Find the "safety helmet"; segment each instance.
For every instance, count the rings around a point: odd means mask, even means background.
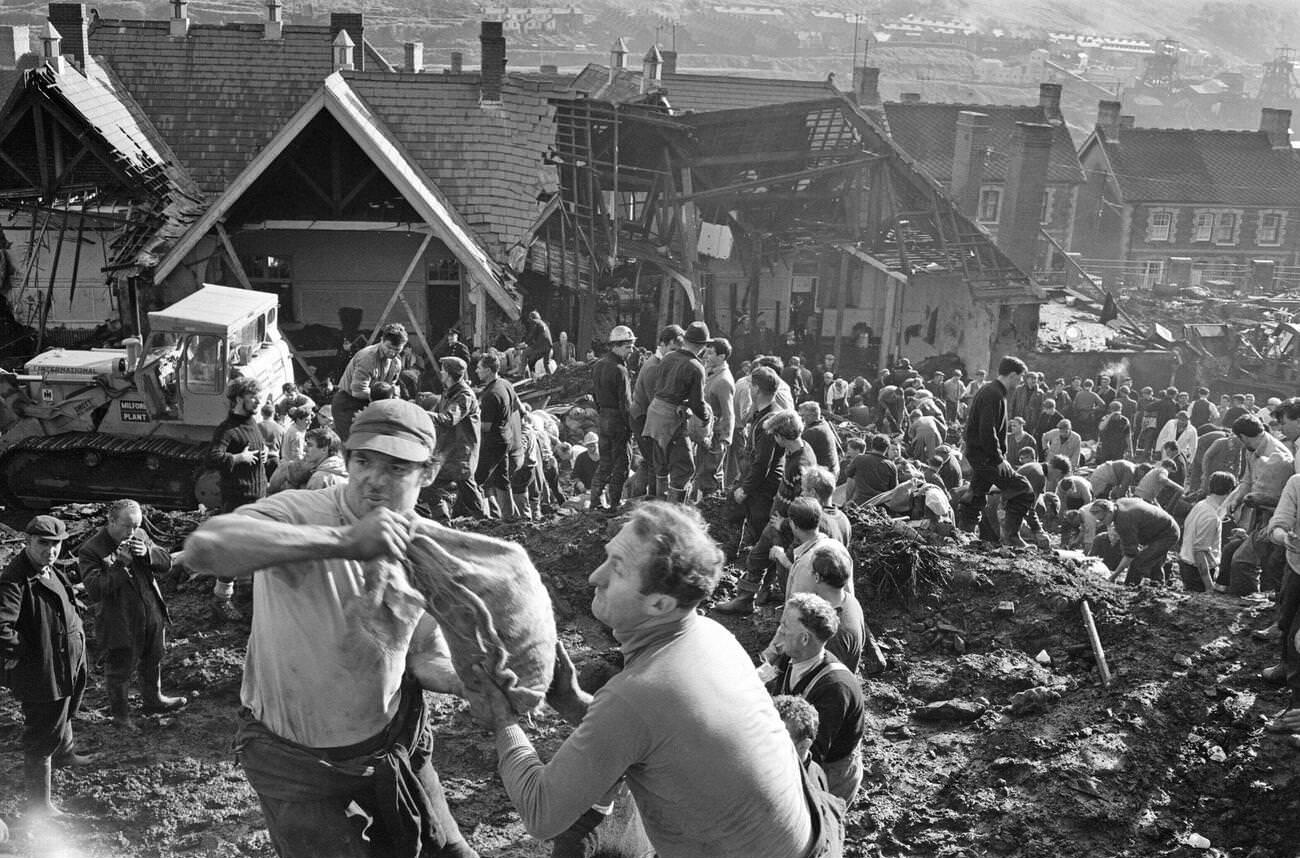
[[[607,342],[611,345],[615,345],[635,342],[635,335],[629,327],[624,325],[618,325],[611,329]]]

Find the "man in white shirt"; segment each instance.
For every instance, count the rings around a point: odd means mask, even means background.
[[[1196,427],[1192,425],[1187,411],[1178,411],[1174,418],[1166,422],[1159,432],[1154,450],[1162,450],[1165,444],[1169,442],[1176,442],[1182,454],[1189,463],[1195,456],[1198,437]]]
[[[1067,419],[1061,419],[1057,425],[1057,429],[1044,433],[1042,440],[1044,459],[1049,461],[1054,455],[1062,455],[1069,461],[1072,469],[1076,469],[1080,466],[1082,458],[1081,435],[1073,431],[1071,422]]]
[[[1207,496],[1192,507],[1184,522],[1179,557],[1179,567],[1185,590],[1196,592],[1224,592],[1227,588],[1214,582],[1220,566],[1224,501],[1236,486],[1236,479],[1232,474],[1220,471],[1210,475],[1207,481]]]

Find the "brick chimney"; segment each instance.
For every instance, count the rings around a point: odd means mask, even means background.
[[[1018,122],[1003,193],[998,233],[998,245],[1025,273],[1032,273],[1035,266],[1041,222],[1042,207],[1055,128],[1051,124]]]
[[[1266,133],[1273,149],[1291,149],[1290,131],[1292,112],[1286,109],[1262,108],[1259,130]]]
[[[1039,90],[1039,105],[1043,110],[1048,122],[1059,125],[1063,120],[1061,105],[1062,85],[1054,83],[1040,83]]]
[[[463,74],[463,53],[458,51],[450,54],[450,63],[449,72],[452,74]]]
[[[360,13],[347,13],[333,12],[330,16],[330,34],[332,39],[336,39],[340,32],[345,31],[354,43],[353,60],[355,71],[365,71],[364,30],[364,16]]]
[[[354,61],[355,45],[347,30],[343,29],[338,31],[332,42],[333,56],[333,71],[351,71],[355,69]]]
[[[66,71],[67,63],[61,52],[62,36],[52,23],[47,21],[40,38],[41,42],[41,62],[57,74],[61,74]]]
[[[26,25],[8,25],[0,27],[0,69],[15,69],[19,59],[30,51],[30,27]]]
[[[906,104],[917,104],[922,103],[922,97],[920,93],[914,92],[903,92],[900,96],[901,103]]]
[[[647,52],[643,60],[643,67],[640,91],[646,93],[659,88],[662,78],[663,58],[658,46],[654,45]]]
[[[1117,139],[1120,126],[1121,102],[1112,100],[1099,100],[1096,122],[1096,126],[1101,129],[1109,140]]]
[[[169,0],[172,8],[172,14],[169,23],[169,35],[178,38],[187,37],[190,24],[188,16],[188,0]]]
[[[482,102],[499,103],[501,100],[507,61],[506,54],[506,40],[504,36],[502,22],[498,21],[483,21],[481,25],[480,38],[481,52],[480,93]]]
[[[266,0],[268,16],[264,26],[264,40],[281,40],[283,36],[283,7],[282,0]]]
[[[958,114],[952,172],[950,183],[950,195],[960,211],[972,219],[977,216],[981,186],[983,181],[985,160],[987,156],[987,141],[990,123],[987,114],[970,111],[962,111]]]
[[[676,51],[670,50],[662,50],[661,54],[663,62],[662,72],[662,76],[673,75],[677,74],[677,63],[678,55]]]
[[[48,20],[62,37],[62,55],[70,58],[78,68],[84,69],[88,54],[88,26],[89,22],[85,3],[50,3],[48,7]]]
[[[424,67],[424,44],[422,41],[404,42],[404,61],[403,70],[407,72],[416,73],[422,72]]]
[[[857,96],[858,104],[864,106],[878,106],[881,102],[879,90],[879,83],[880,69],[875,67],[858,67],[853,70],[853,90]]]

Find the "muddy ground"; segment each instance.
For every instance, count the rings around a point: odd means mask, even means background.
[[[1285,700],[1257,674],[1275,659],[1274,647],[1254,641],[1248,631],[1268,624],[1269,604],[1160,588],[1125,589],[1108,584],[1098,574],[1035,551],[948,546],[936,554],[876,525],[858,528],[858,595],[889,661],[884,674],[864,679],[869,711],[864,791],[849,814],[849,856],[1085,856],[1221,855],[1290,858],[1300,855],[1300,751],[1262,728]],[[175,717],[143,719],[140,733],[122,732],[107,721],[101,674],[96,674],[76,727],[82,747],[101,752],[102,762],[84,771],[56,773],[56,793],[78,820],[28,835],[18,814],[21,777],[18,712],[11,698],[0,692],[0,816],[16,827],[15,853],[57,856],[271,856],[259,806],[229,753],[246,631],[210,624],[205,586],[184,584],[169,597],[175,622],[165,666],[166,687],[190,695],[190,706]],[[492,532],[524,543],[551,588],[563,636],[588,683],[598,683],[618,668],[619,657],[607,632],[590,615],[586,575],[599,563],[612,523],[579,515],[561,515],[541,525],[498,525]],[[494,749],[469,722],[459,700],[431,695],[439,738],[437,762],[455,814],[472,844],[485,856],[544,856],[549,850],[526,835],[494,774]],[[1085,598],[1093,610],[1114,678],[1109,689],[1102,687],[1079,612]],[[920,558],[919,593],[908,605],[874,594],[907,571],[908,557]],[[752,652],[765,644],[777,620],[772,616],[724,621]],[[561,740],[566,728],[544,713],[533,730],[544,750]],[[734,551],[737,533],[712,506],[718,541]],[[1041,701],[1024,710],[1011,707],[1012,695],[1039,687]]]

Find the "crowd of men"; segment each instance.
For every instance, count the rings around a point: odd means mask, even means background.
[[[405,377],[406,331],[392,324],[351,358],[330,405],[321,408],[290,385],[277,394],[238,378],[227,389],[231,414],[215,431],[209,463],[220,474],[221,510],[188,539],[181,559],[191,571],[213,578],[219,613],[238,615],[230,601],[237,581],[251,581],[253,607],[236,748],[280,855],[473,855],[450,811],[428,751],[432,740],[420,689],[464,695],[496,741],[499,773],[529,832],[555,842],[555,856],[591,855],[617,806],[635,805],[645,846],[661,856],[828,856],[842,853],[844,811],[861,791],[865,718],[860,674],[885,668],[854,591],[851,523],[841,507],[874,504],[948,534],[961,529],[1016,548],[1060,542],[1096,554],[1131,585],[1147,580],[1206,592],[1277,592],[1276,621],[1259,635],[1278,642],[1281,657],[1265,678],[1290,686],[1294,702],[1270,728],[1300,734],[1300,475],[1300,398],[1259,408],[1245,395],[1211,403],[1208,389],[1191,396],[1083,378],[1048,386],[1017,357],[1002,358],[992,378],[956,370],[923,379],[904,359],[872,380],[841,378],[832,355],[810,370],[799,356],[737,358],[728,340],[695,323],[665,327],[648,353],[624,325],[611,329],[603,356],[591,361],[594,424],[575,445],[564,440],[560,419],[522,403],[497,349],[474,353],[453,338],[428,384]],[[548,701],[575,729],[547,762],[540,759],[507,696],[481,676],[456,677],[435,621],[417,604],[383,595],[379,562],[404,557],[414,516],[536,518],[561,501],[564,470],[587,516],[629,513],[591,579],[594,614],[620,641],[625,668],[594,695],[582,689],[561,646]],[[0,578],[0,650],[23,708],[29,808],[51,816],[50,765],[80,765],[70,725],[87,683],[76,587],[54,562],[66,532],[61,521],[42,515],[29,524],[27,546]],[[80,551],[85,595],[94,601],[114,723],[133,730],[125,686],[137,672],[145,710],[170,712],[186,703],[161,691],[159,666],[167,616],[158,582],[174,559],[148,543],[137,506],[125,501],[111,507],[109,524]],[[744,575],[712,612],[743,616],[765,605],[782,608],[775,636],[754,663],[725,628],[698,610],[721,581],[723,555],[694,506],[704,497],[724,498],[741,520]],[[556,352],[548,330],[530,334],[524,367],[545,373]],[[441,564],[470,576],[466,562],[447,553]],[[50,653],[34,659],[32,639],[50,641]]]

